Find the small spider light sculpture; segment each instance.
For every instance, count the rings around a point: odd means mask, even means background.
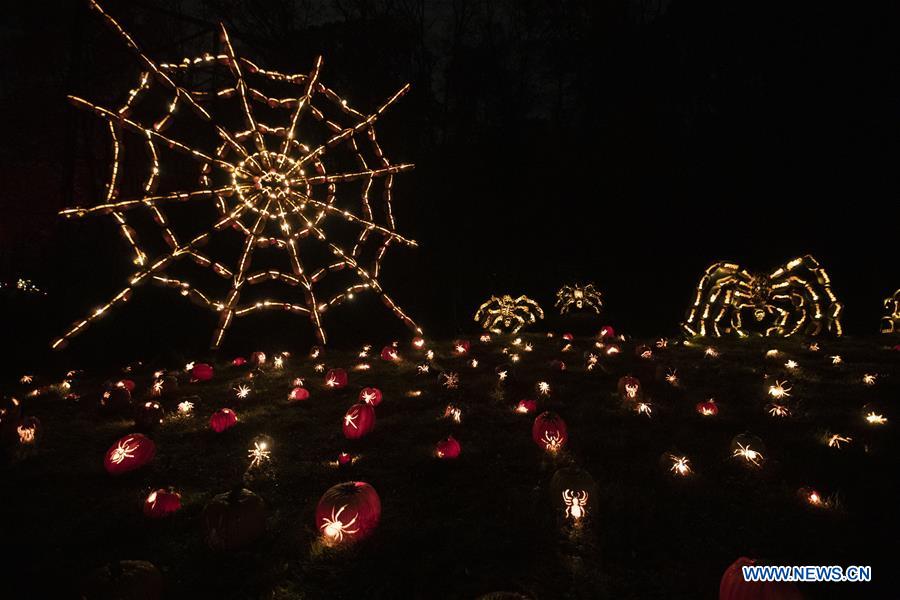
[[[884,300],[885,315],[881,321],[881,333],[900,333],[900,288],[892,296]]]
[[[681,328],[690,336],[721,336],[732,333],[745,338],[752,333],[785,337],[800,334],[815,336],[827,331],[837,336],[843,334],[840,319],[843,307],[832,291],[829,276],[814,257],[807,255],[790,261],[768,274],[752,274],[735,263],[718,262],[708,267],[698,285],[695,299]]]
[[[555,305],[560,310],[560,314],[565,316],[573,307],[577,310],[591,310],[598,315],[602,306],[601,294],[591,282],[583,286],[577,283],[570,285],[564,285],[558,290],[556,295],[557,299]]]
[[[500,297],[492,296],[479,307],[475,314],[474,319],[484,329],[500,335],[505,330],[514,335],[525,326],[533,324],[539,319],[544,319],[544,314],[538,303],[523,294],[515,298],[506,294]]]

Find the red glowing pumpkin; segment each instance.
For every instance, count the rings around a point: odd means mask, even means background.
[[[382,392],[377,388],[371,387],[367,387],[362,389],[359,396],[359,400],[376,408],[382,401]]]
[[[623,400],[630,401],[636,401],[641,399],[643,395],[643,390],[640,381],[635,377],[628,375],[620,378],[618,382],[618,393]]]
[[[465,354],[469,352],[471,345],[468,340],[461,339],[453,342],[454,352],[458,354]]]
[[[222,408],[211,415],[210,420],[210,427],[217,433],[221,433],[236,425],[238,419],[236,413],[232,410],[228,408]]]
[[[379,496],[372,486],[363,482],[346,482],[334,486],[327,490],[318,503],[316,508],[315,523],[324,543],[331,546],[351,544],[368,537],[376,528],[379,522],[381,513],[381,504]]]
[[[261,497],[246,489],[237,489],[215,496],[204,508],[202,518],[206,543],[211,549],[225,551],[241,548],[257,540],[264,534],[266,525],[265,506]]]
[[[129,379],[124,379],[119,381],[116,385],[119,387],[125,387],[129,392],[133,394],[136,386],[134,381]]]
[[[719,600],[802,600],[803,596],[792,582],[749,582],[744,579],[742,567],[756,565],[758,561],[745,557],[740,557],[726,569],[720,581]]]
[[[133,433],[122,437],[108,449],[104,459],[104,466],[107,472],[112,475],[120,475],[135,470],[148,464],[155,457],[156,451],[155,443],[150,438],[138,433]]]
[[[206,363],[196,363],[191,369],[190,374],[192,382],[203,382],[211,380],[214,374],[214,370],[212,366]]]
[[[399,354],[397,348],[393,346],[385,346],[381,351],[380,355],[382,360],[391,361],[395,361],[399,360]]]
[[[718,413],[718,406],[713,398],[708,400],[703,401],[696,404],[695,408],[698,413],[703,416],[716,416]]]
[[[461,447],[458,441],[451,435],[437,443],[435,447],[435,456],[440,459],[455,459],[459,457],[461,451]]]
[[[602,327],[599,333],[599,336],[601,340],[609,339],[615,337],[615,329],[611,326],[607,325]]]
[[[181,495],[170,488],[167,490],[161,488],[151,492],[145,500],[143,507],[143,512],[146,517],[154,519],[164,518],[178,511],[181,507]]]
[[[535,412],[537,408],[537,401],[533,399],[524,399],[520,400],[516,407],[516,412],[523,414],[529,414]]]
[[[345,414],[342,427],[344,436],[348,439],[359,439],[366,435],[374,429],[375,423],[375,413],[372,405],[364,403],[355,403]]]
[[[325,378],[324,383],[325,386],[335,389],[339,389],[345,387],[348,382],[348,377],[346,371],[341,368],[336,368],[328,371]]]
[[[338,462],[337,460],[339,466],[344,466],[352,464],[353,460],[352,456],[346,452],[341,452],[338,457]]]
[[[563,419],[558,415],[550,411],[545,411],[536,417],[532,430],[532,437],[535,443],[550,453],[554,453],[561,449],[567,442],[568,438],[566,425]]]
[[[426,343],[423,337],[415,337],[412,341],[412,345],[416,350],[420,350],[424,348]]]
[[[232,365],[236,367],[239,367],[244,365],[248,362],[247,361],[244,357],[235,357],[232,361]]]
[[[289,395],[288,399],[294,402],[299,401],[303,401],[308,400],[310,396],[309,391],[302,387],[297,386],[293,388]]]
[[[573,341],[575,336],[571,333],[567,332],[562,334],[562,339],[566,341]]]

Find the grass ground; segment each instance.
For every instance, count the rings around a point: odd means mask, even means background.
[[[704,347],[673,343],[644,360],[635,353],[636,341],[622,342],[620,355],[602,355],[594,370],[585,370],[587,353],[597,352],[592,339],[576,338],[566,353],[561,337],[523,336],[535,348],[529,353],[498,339],[486,344],[475,339],[467,356],[455,356],[450,340],[429,343],[436,353],[429,374],[417,373],[424,354],[401,345],[401,362],[382,361],[375,346],[368,371],[356,371],[357,352],[328,351],[316,360],[294,353],[280,370],[268,368],[254,378],[251,396],[239,401],[232,390],[250,370],[217,362],[213,381],[191,384],[182,371],[177,392],[163,401],[170,409],[186,397],[196,397],[193,417],[167,420],[151,434],[159,449],[153,464],[130,474],[111,478],[103,468],[103,454],[118,437],[135,430],[133,419],[101,413],[96,404],[105,383],[127,376],[136,382],[135,400],[148,395],[155,369],[181,370],[182,365],[141,364],[129,372],[86,373],[73,382],[79,400],[65,399],[46,386],[61,380],[63,373],[38,373],[32,385],[10,384],[5,392],[23,399],[25,414],[39,416],[45,430],[37,448],[16,451],[3,468],[2,535],[7,551],[3,597],[68,597],[85,573],[113,559],[146,559],[162,569],[168,598],[472,598],[496,590],[514,590],[533,598],[716,598],[721,572],[740,555],[759,557],[777,564],[873,565],[871,584],[805,584],[801,589],[810,598],[890,597],[896,553],[898,448],[895,425],[900,355],[882,339],[823,340],[817,352],[801,341],[746,340],[715,343],[719,357],[706,357]],[[384,510],[376,534],[348,551],[325,550],[318,543],[313,511],[323,491],[346,479],[367,481],[379,492]],[[205,548],[200,515],[207,500],[242,483],[264,498],[267,508],[267,534],[247,549],[221,554]],[[573,464],[591,473],[597,485],[582,527],[569,526],[548,487],[555,470]],[[570,443],[554,457],[531,440],[532,415],[517,414],[513,406],[528,396],[567,421]],[[384,391],[374,432],[352,443],[341,435],[342,416],[367,384]],[[182,492],[182,511],[156,522],[142,516],[142,503],[150,490],[169,485]],[[747,431],[763,439],[765,463],[758,469],[743,468],[731,455],[730,440]],[[626,373],[639,377],[651,402],[652,416],[640,415],[617,395],[617,380]],[[273,461],[268,469],[246,472],[253,439],[263,433],[273,440]],[[789,418],[768,415],[768,387],[777,379],[790,381]],[[351,383],[340,391],[325,388],[314,364],[348,368]],[[209,414],[231,406],[240,416],[237,426],[219,435],[208,429]],[[695,472],[690,478],[675,479],[660,458],[673,452],[688,456]],[[433,445],[450,433],[463,445],[456,461],[436,460]],[[295,404],[286,399],[295,377],[302,377],[312,397]],[[818,489],[830,506],[813,508],[797,492],[805,485]],[[694,409],[696,402],[716,397],[719,415],[703,418]],[[330,464],[343,449],[360,456],[353,466],[338,469]],[[879,427],[865,421],[863,407],[878,410],[890,420]],[[823,441],[830,432],[853,438],[842,449],[831,448]],[[459,388],[446,389],[439,374],[458,372]],[[443,417],[448,403],[462,408],[461,423]],[[551,384],[548,397],[535,392],[539,380]],[[664,380],[669,369],[677,369],[677,387]],[[866,373],[877,374],[874,386],[862,383]],[[509,369],[506,381],[499,385],[497,369]],[[550,364],[556,359],[567,363],[565,372]],[[504,346],[521,356],[512,364]],[[765,355],[772,347],[781,351],[776,360]]]

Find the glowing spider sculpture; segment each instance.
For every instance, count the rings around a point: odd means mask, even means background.
[[[505,328],[510,334],[515,334],[523,327],[545,317],[538,303],[524,295],[514,298],[507,294],[500,297],[492,296],[479,307],[473,319],[480,324],[482,328],[498,334],[502,333]]]
[[[790,261],[768,274],[752,274],[735,263],[717,262],[708,268],[698,284],[696,297],[681,328],[690,336],[721,336],[730,332],[744,338],[753,333],[785,337],[797,334],[818,335],[826,330],[837,336],[842,334],[840,318],[843,307],[831,289],[830,278],[814,257],[806,255]],[[752,319],[744,319],[749,314]]]
[[[900,288],[892,296],[884,300],[884,306],[886,313],[881,322],[881,333],[900,333]]]
[[[565,285],[556,292],[557,300],[555,306],[559,308],[561,316],[567,314],[573,306],[577,310],[593,310],[597,315],[602,307],[601,293],[596,289],[592,283],[583,286],[577,283],[572,285]]]

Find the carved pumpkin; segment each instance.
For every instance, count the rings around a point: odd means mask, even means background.
[[[532,437],[535,443],[548,452],[555,453],[563,447],[567,442],[568,437],[566,424],[560,416],[550,411],[545,411],[536,417],[532,430]]]
[[[532,399],[524,399],[520,400],[516,407],[516,412],[523,414],[529,414],[535,412],[537,408],[537,404],[536,400]]]
[[[324,385],[329,388],[338,389],[345,387],[348,382],[347,372],[341,368],[335,368],[328,371],[324,381]]]
[[[755,565],[758,561],[745,557],[740,557],[726,569],[720,581],[719,600],[802,600],[803,596],[792,582],[748,582],[744,580],[742,567]]]
[[[381,351],[381,359],[388,361],[395,361],[399,360],[399,353],[396,347],[392,346],[385,346]]]
[[[159,402],[151,401],[147,401],[137,407],[135,411],[135,423],[137,428],[143,430],[151,430],[160,425],[163,421],[164,411]]]
[[[236,413],[232,410],[228,408],[222,408],[211,415],[210,420],[210,427],[217,433],[221,433],[236,425],[238,419]]]
[[[192,382],[203,382],[211,380],[214,374],[214,370],[211,365],[204,363],[197,363],[192,368],[190,373]]]
[[[131,408],[132,397],[127,387],[115,385],[108,388],[101,394],[100,403],[101,410],[117,413],[124,413],[127,415]]]
[[[169,375],[159,380],[153,385],[152,390],[153,395],[158,396],[169,396],[174,394],[178,388],[178,380],[175,376]]]
[[[117,382],[116,387],[125,387],[129,392],[129,393],[133,394],[135,389],[136,385],[134,381],[129,379],[124,379]]]
[[[613,327],[608,325],[602,327],[599,333],[600,340],[612,339],[611,338],[615,337],[615,331]]]
[[[163,488],[150,492],[144,503],[143,510],[144,515],[149,518],[156,519],[162,518],[170,515],[178,511],[181,507],[181,495],[170,488],[167,490]]]
[[[304,401],[310,398],[310,394],[305,388],[297,386],[299,387],[294,387],[289,395],[289,400],[293,402]]]
[[[202,518],[205,540],[210,549],[225,551],[241,548],[257,540],[264,534],[266,522],[264,502],[261,497],[246,489],[237,489],[215,496],[204,508]]]
[[[455,354],[464,354],[468,353],[471,347],[470,341],[462,339],[453,342],[453,346]]]
[[[83,600],[158,600],[162,598],[163,582],[162,574],[152,563],[145,561],[123,560],[108,564],[94,571],[85,579],[80,597]]]
[[[714,399],[711,398],[707,400],[697,403],[695,408],[698,413],[702,416],[716,416],[718,413],[718,406]]]
[[[423,337],[415,337],[412,341],[412,346],[417,350],[422,350],[425,346],[426,343]]]
[[[243,366],[247,363],[247,360],[243,357],[238,356],[240,357],[235,357],[232,361],[232,366],[238,367]]]
[[[437,443],[435,449],[435,456],[440,459],[455,459],[459,457],[461,451],[461,447],[458,441],[451,435]]]
[[[266,362],[267,358],[265,353],[257,351],[252,353],[250,357],[250,361],[251,365],[255,367],[259,367],[263,366]]]
[[[565,362],[557,359],[551,360],[550,367],[551,369],[561,371],[565,371],[567,367],[566,366]]]
[[[566,341],[572,341],[574,340],[574,336],[571,332],[567,332],[562,334],[562,339]]]
[[[560,517],[568,520],[573,523],[577,523],[591,514],[593,507],[596,503],[596,485],[594,480],[588,472],[575,467],[566,467],[557,470],[551,480],[549,488],[552,502]]]
[[[379,496],[372,486],[363,482],[346,482],[334,486],[327,490],[318,503],[316,509],[316,528],[325,544],[333,546],[352,544],[370,535],[378,525],[381,513],[381,504]]]
[[[110,475],[120,475],[140,468],[152,461],[156,453],[155,443],[149,438],[139,433],[133,433],[122,437],[108,449],[104,459],[104,467]]]
[[[342,427],[344,436],[348,439],[357,439],[361,438],[373,430],[375,425],[375,414],[374,409],[370,404],[362,403],[355,403],[345,414]]]
[[[37,417],[29,416],[21,419],[17,425],[16,432],[19,444],[23,446],[35,446],[39,442],[42,432],[42,426],[40,421]]]
[[[643,396],[643,390],[640,381],[635,377],[628,375],[620,378],[618,382],[618,393],[623,400],[630,401],[639,401]]]
[[[376,408],[382,401],[382,392],[377,388],[371,387],[367,387],[362,389],[359,396],[359,400]]]

